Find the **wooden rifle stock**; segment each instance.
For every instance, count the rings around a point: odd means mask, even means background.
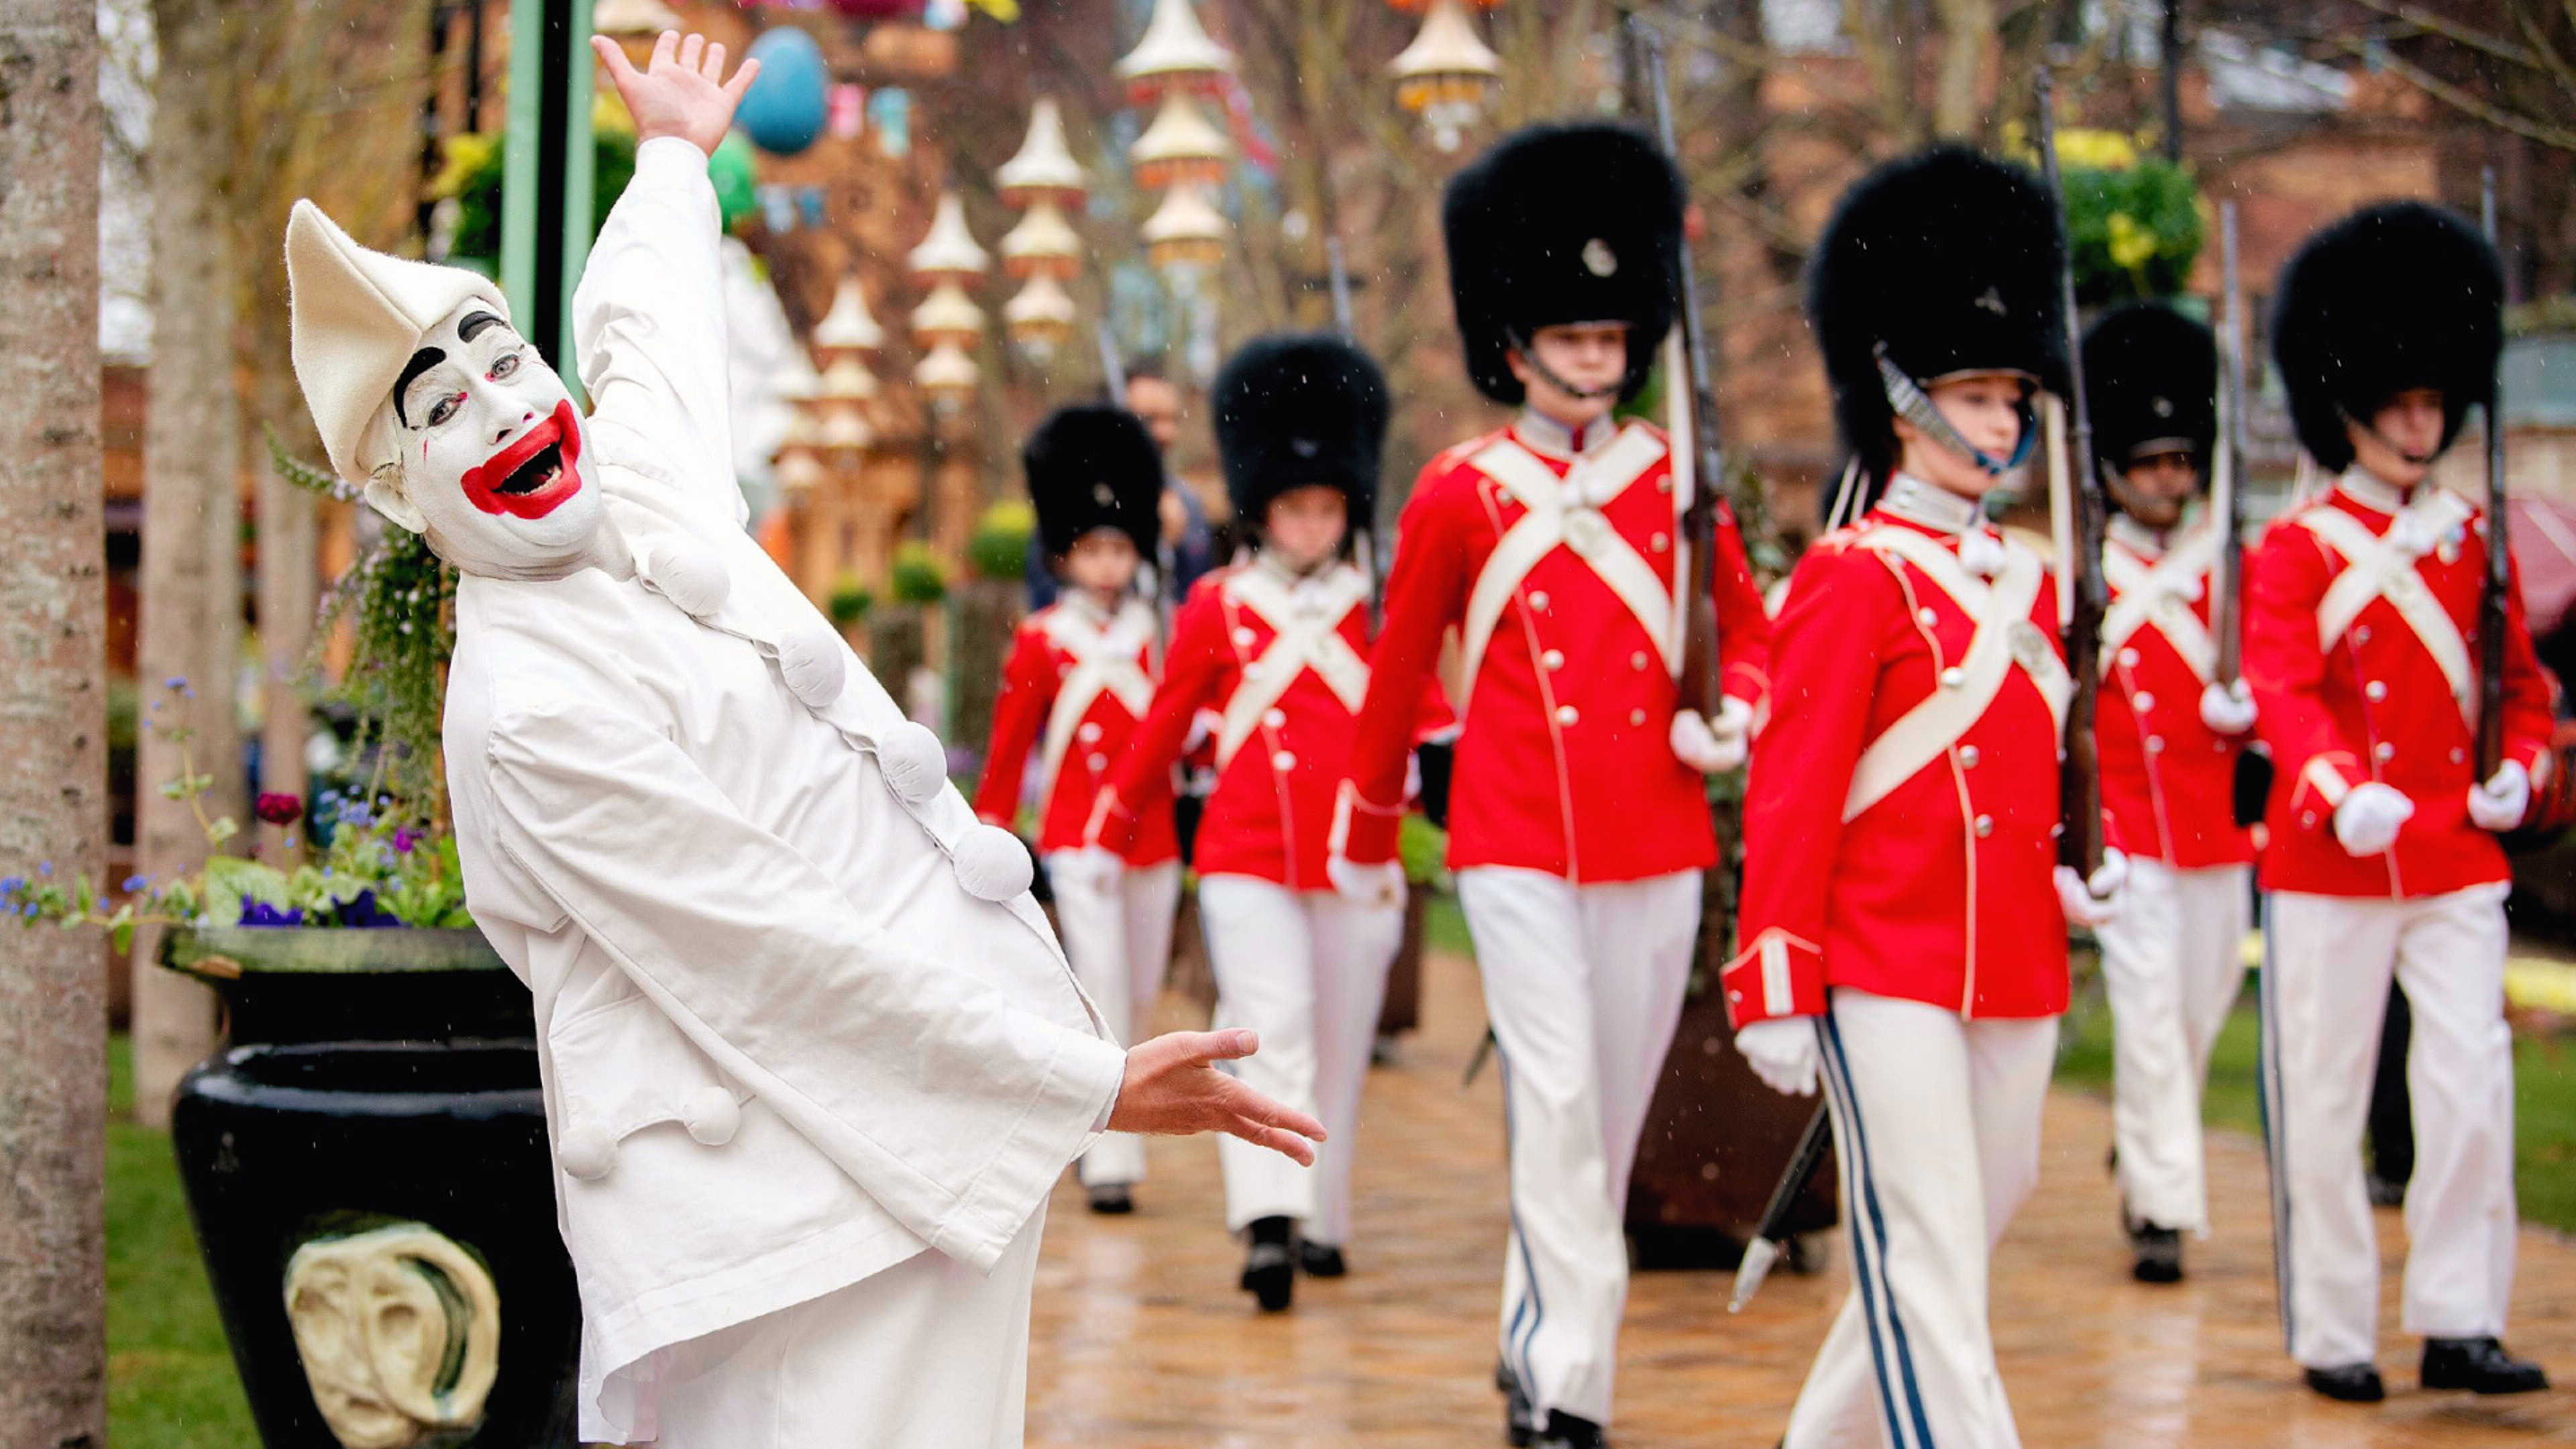
[[[1714,601],[1717,560],[1717,513],[1726,476],[1717,437],[1717,417],[1709,349],[1701,317],[1697,283],[1684,243],[1673,284],[1686,380],[1665,367],[1667,388],[1688,387],[1688,406],[1671,410],[1676,426],[1670,441],[1677,473],[1688,464],[1689,500],[1680,528],[1691,547],[1689,576],[1675,583],[1684,592],[1682,670],[1679,680],[1681,703],[1714,724],[1724,703],[1723,674]],[[1661,38],[1633,12],[1625,19],[1631,43],[1642,62],[1659,147],[1678,172],[1680,165]]]
[[[2086,389],[2081,367],[2081,325],[2077,309],[2070,247],[2061,247],[2059,280],[2067,339],[2071,425],[2069,502],[2073,513],[2068,576],[2057,581],[2069,593],[2064,644],[2072,685],[2062,741],[2060,861],[2088,879],[2103,861],[2105,848],[2095,725],[2100,675],[2101,628],[2108,601],[2102,561],[2106,520],[2095,461]],[[2054,145],[2053,88],[2050,71],[2043,64],[2035,73],[2039,142],[2045,181],[2064,224],[2064,197]]]

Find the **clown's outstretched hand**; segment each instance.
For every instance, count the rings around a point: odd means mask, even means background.
[[[725,136],[739,101],[761,68],[757,59],[744,62],[729,81],[722,79],[726,47],[695,34],[666,31],[659,36],[644,71],[638,72],[613,40],[595,35],[591,45],[636,124],[639,142],[667,136],[684,139],[710,155]]]
[[[1325,1130],[1317,1120],[1269,1099],[1214,1064],[1251,1056],[1258,1049],[1258,1037],[1247,1029],[1210,1032],[1175,1032],[1144,1041],[1128,1051],[1124,1081],[1106,1126],[1111,1131],[1158,1135],[1229,1134],[1311,1166],[1314,1160],[1313,1144],[1324,1140]]]

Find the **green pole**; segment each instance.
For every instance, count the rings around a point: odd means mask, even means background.
[[[531,339],[577,390],[572,366],[571,299],[586,257],[591,230],[594,159],[591,122],[592,60],[589,45],[593,0],[514,0],[504,155],[501,282],[523,335]]]

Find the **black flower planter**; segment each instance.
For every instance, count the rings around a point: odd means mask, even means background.
[[[574,1445],[578,1294],[558,1231],[528,993],[475,931],[254,928],[173,932],[163,963],[209,980],[226,998],[229,1041],[181,1081],[173,1111],[173,1140],[199,1244],[265,1449],[515,1449]]]

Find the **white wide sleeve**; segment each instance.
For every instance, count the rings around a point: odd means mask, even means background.
[[[652,729],[569,702],[520,711],[494,723],[488,751],[502,848],[695,1044],[829,1156],[860,1188],[930,1246],[981,1271],[990,1266],[1097,1131],[1123,1077],[1124,1055],[1115,1045],[1051,1022],[862,919],[841,890],[790,845],[744,818],[685,754]]]
[[[602,458],[674,488],[695,506],[744,527],[749,513],[733,470],[727,364],[728,342],[719,257],[720,213],[703,153],[685,139],[659,136],[638,147],[635,173],[598,233],[573,300],[574,338],[580,376],[594,403],[590,426],[605,447]]]

